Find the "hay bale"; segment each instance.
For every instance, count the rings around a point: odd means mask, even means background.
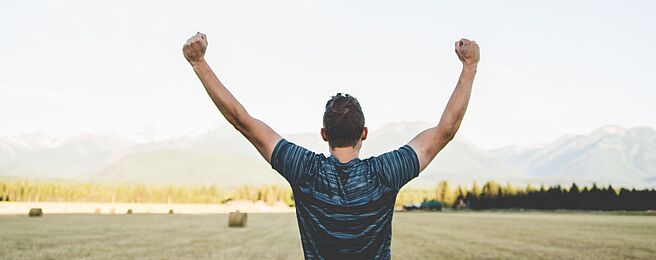
[[[96,208],[94,212],[94,214],[101,214],[101,209],[100,208]]]
[[[229,227],[244,227],[246,226],[247,218],[247,213],[243,213],[238,211],[234,212],[230,212],[229,215]]]
[[[40,217],[44,214],[43,213],[41,208],[31,208],[28,214],[29,217]]]
[[[173,209],[169,209],[168,214],[174,214],[174,210]]]
[[[132,209],[128,209],[126,214],[131,215],[129,214],[133,214],[133,213]]]

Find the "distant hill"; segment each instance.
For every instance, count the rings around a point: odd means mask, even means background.
[[[51,138],[41,135],[29,135],[13,137],[0,137],[0,176],[18,178],[80,180],[99,182],[121,182],[155,184],[175,184],[214,185],[225,187],[244,185],[285,184],[285,180],[272,170],[245,138],[230,127],[220,127],[201,134],[184,136],[161,141],[138,143],[113,135],[87,134],[64,139]],[[654,130],[649,128],[624,129],[617,127],[606,127],[584,136],[565,136],[551,144],[531,147],[509,147],[485,152],[459,135],[444,149],[427,169],[408,185],[415,187],[434,187],[438,181],[446,179],[454,183],[470,184],[474,180],[481,182],[489,180],[518,183],[566,183],[572,181],[631,186],[653,186],[656,181],[656,135]],[[365,158],[395,149],[407,143],[410,139],[431,125],[419,122],[389,123],[379,129],[371,129],[360,157]],[[284,135],[286,139],[319,153],[328,154],[327,144],[321,138],[318,132]]]
[[[143,145],[136,150],[149,152],[130,155],[97,173],[89,175],[91,180],[110,182],[138,182],[192,184],[215,184],[221,186],[229,186],[249,184],[284,184],[285,180],[272,170],[249,143],[234,130],[227,128],[219,128],[194,137],[187,137]],[[458,137],[440,155],[417,179],[408,184],[415,187],[434,187],[437,182],[446,178],[455,181],[468,183],[475,179],[481,181],[492,179],[510,180],[518,176],[518,171],[514,170],[499,159],[495,158]],[[425,123],[411,122],[409,123],[393,123],[376,130],[372,130],[364,145],[361,158],[365,158],[401,147],[417,134],[430,126]],[[318,153],[328,154],[327,143],[317,134],[293,134],[283,136],[288,140]]]
[[[96,173],[88,176],[89,180],[103,182],[138,183],[187,185],[216,185],[220,187],[232,187],[247,184],[259,186],[265,184],[285,184],[285,179],[273,171],[264,160],[257,160],[234,153],[204,153],[188,151],[146,151],[130,154]]]
[[[445,179],[455,183],[469,184],[474,180],[481,182],[489,180],[523,182],[528,177],[520,171],[472,144],[458,134],[455,139],[442,150],[429,166],[421,173],[419,177],[409,183],[410,186],[419,187],[434,187],[440,181]],[[430,124],[415,122],[407,123],[391,123],[372,132],[363,146],[363,157],[380,154],[400,147],[406,144],[415,136],[430,126]]]
[[[593,183],[643,187],[656,185],[656,130],[646,127],[626,129],[618,126],[607,126],[598,129],[587,135],[576,135],[566,136],[546,145],[530,147],[507,147],[491,151],[494,155],[508,163],[524,171],[532,177],[549,182],[564,182]]]
[[[116,136],[109,136],[84,134],[75,137],[58,140],[49,138],[39,135],[29,135],[11,138],[0,139],[0,147],[4,148],[0,153],[0,175],[30,178],[57,178],[62,179],[75,178],[85,173],[99,170],[133,151],[136,144]]]

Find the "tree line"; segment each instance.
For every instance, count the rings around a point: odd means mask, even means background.
[[[559,209],[582,210],[625,210],[629,211],[644,210],[656,210],[656,190],[652,188],[639,190],[623,188],[617,189],[611,186],[599,187],[595,184],[590,187],[581,188],[574,183],[567,189],[557,185],[548,188],[541,186],[538,190],[530,186],[523,190],[511,189],[499,186],[493,182],[487,182],[479,193],[469,191],[458,195],[455,202],[452,206],[459,207],[467,207],[473,209],[533,209],[548,210]]]
[[[0,180],[0,201],[31,202],[100,202],[123,203],[224,203],[231,200],[242,200],[263,201],[270,204],[280,201],[293,206],[293,201],[291,189],[276,185],[266,185],[258,187],[250,186],[243,186],[232,189],[220,189],[214,185],[210,186],[145,185],[141,184],[103,184],[86,182],[82,183],[76,182],[50,181],[30,181],[24,180],[6,181]]]
[[[408,205],[429,201],[439,202],[445,207],[476,209],[561,209],[584,210],[641,210],[656,209],[656,190],[652,188],[639,190],[626,188],[600,187],[594,184],[590,187],[573,184],[567,189],[557,185],[550,187],[541,186],[537,188],[531,185],[523,187],[508,184],[502,185],[494,181],[489,181],[481,186],[474,182],[469,186],[458,185],[454,187],[447,181],[442,181],[434,188],[402,188],[398,195],[395,206],[399,208]],[[265,201],[269,205],[281,201],[291,206],[294,205],[292,190],[288,186],[266,185],[257,187],[248,185],[229,189],[221,189],[215,186],[183,186],[169,185],[161,186],[137,184],[104,184],[85,182],[6,180],[0,180],[0,201],[35,202],[105,202],[128,203],[223,203],[233,200]]]

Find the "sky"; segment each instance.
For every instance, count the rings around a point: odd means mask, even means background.
[[[653,1],[246,1],[6,1],[0,4],[0,136],[39,132],[57,137],[92,131],[124,133],[141,131],[163,136],[202,131],[227,124],[213,105],[181,52],[182,44],[198,30],[208,35],[209,44],[206,59],[223,82],[252,115],[267,123],[280,133],[319,132],[324,103],[337,92],[350,93],[360,100],[369,127],[373,130],[390,122],[415,121],[437,123],[457,80],[462,65],[453,51],[454,42],[462,37],[476,40],[481,49],[481,58],[469,107],[459,134],[483,149],[550,142],[565,134],[586,134],[606,125],[656,127],[656,89],[652,75],[656,66],[656,19],[653,15],[656,5]]]

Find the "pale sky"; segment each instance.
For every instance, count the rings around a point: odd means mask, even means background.
[[[453,51],[453,43],[463,36],[479,42],[482,54],[469,108],[459,134],[486,150],[512,144],[522,145],[552,141],[564,134],[584,134],[604,125],[656,127],[656,91],[653,77],[656,58],[656,3],[649,1],[506,1],[502,4],[489,1],[185,1],[167,3],[163,1],[4,1],[0,5],[0,136],[37,132],[58,136],[90,131],[118,132],[160,129],[160,134],[196,132],[227,124],[210,101],[181,52],[182,44],[198,30],[208,35],[209,46],[206,58],[223,82],[253,115],[266,122],[280,133],[319,131],[325,101],[336,92],[350,93],[360,100],[369,127],[374,129],[392,121],[416,121],[437,122],[456,82],[461,65]]]

